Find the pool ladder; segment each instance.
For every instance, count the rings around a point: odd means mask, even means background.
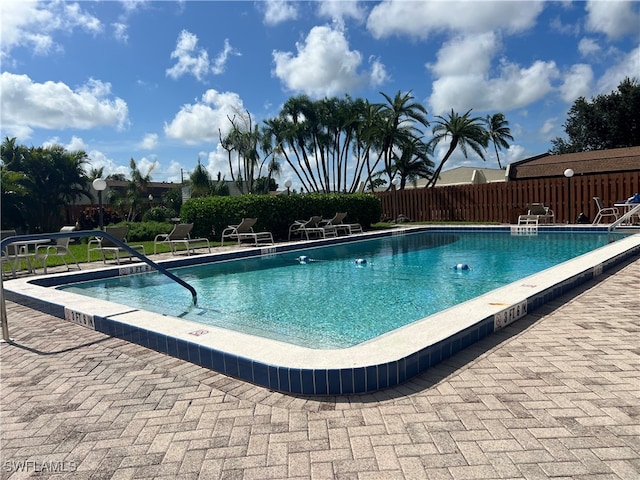
[[[608,231],[610,232],[620,226],[625,222],[631,219],[635,215],[640,216],[640,203],[632,208],[614,222],[608,226]]]
[[[25,235],[6,237],[0,241],[0,251],[4,250],[5,247],[15,242],[37,240],[48,240],[67,237],[71,238],[94,237],[99,237],[106,238],[111,241],[116,245],[142,261],[187,289],[192,295],[193,304],[197,306],[197,292],[192,286],[146,256],[110,234],[100,230],[95,230],[91,231],[83,231],[61,232],[42,234]],[[4,272],[0,273],[0,320],[2,328],[2,340],[6,341],[10,341],[3,283],[3,276]]]

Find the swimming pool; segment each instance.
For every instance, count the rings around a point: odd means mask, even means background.
[[[331,395],[370,392],[399,384],[434,365],[555,298],[622,262],[640,254],[640,235],[632,235],[505,286],[490,291],[472,299],[353,346],[345,348],[314,349],[156,313],[134,307],[64,291],[54,287],[83,281],[130,275],[146,270],[146,265],[140,264],[4,281],[6,298],[114,337],[120,338],[271,389],[291,393],[314,395]],[[199,263],[218,263],[237,258],[271,258],[278,255],[297,256],[300,249],[326,245],[345,247],[351,242],[406,234],[405,229],[321,241],[280,244],[273,247],[236,249],[232,252],[177,258],[161,262],[166,268],[194,266]],[[425,227],[417,230],[440,231],[455,235],[463,231],[509,231],[509,227],[432,228]],[[603,233],[606,227],[541,227],[541,231],[577,230]],[[318,265],[298,265],[293,268],[314,267]],[[189,300],[189,294],[184,291],[179,295]]]
[[[197,289],[199,300],[197,306],[193,306],[179,285],[157,272],[91,281],[59,287],[65,290],[171,316],[192,320],[205,325],[230,329],[314,349],[347,348],[374,338],[607,244],[613,239],[607,233],[550,232],[524,236],[513,236],[508,232],[439,232],[427,231],[357,242],[178,269],[173,272]]]

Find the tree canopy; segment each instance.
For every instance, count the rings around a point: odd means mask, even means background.
[[[604,149],[620,148],[640,145],[640,85],[637,79],[625,78],[615,90],[606,95],[598,95],[589,102],[583,97],[578,98],[568,112],[568,118],[563,127],[568,138],[557,137],[552,140],[552,147],[549,152],[553,154],[561,154]]]

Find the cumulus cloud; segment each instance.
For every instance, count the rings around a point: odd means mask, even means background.
[[[197,79],[202,81],[209,71],[209,59],[207,51],[197,47],[198,39],[197,35],[184,30],[179,35],[176,46],[170,57],[177,60],[176,64],[170,68],[166,70],[166,74],[172,78],[177,79],[187,74],[191,74]]]
[[[607,2],[590,0],[586,5],[587,17],[586,28],[590,31],[604,34],[611,38],[619,38],[628,34],[633,35],[638,35],[638,25],[640,25],[640,15],[636,2],[611,1]]]
[[[342,21],[346,18],[351,18],[357,20],[364,18],[366,13],[364,7],[357,1],[331,0],[320,0],[318,3],[318,15],[322,17],[327,17],[333,20]]]
[[[140,143],[139,148],[146,150],[152,150],[156,148],[158,143],[158,134],[153,133],[153,134],[147,133],[144,137]]]
[[[221,93],[213,89],[205,91],[200,100],[193,104],[184,105],[170,123],[165,123],[164,132],[168,137],[178,139],[188,144],[193,145],[204,142],[219,142],[219,129],[225,135],[230,131],[231,125],[229,118],[245,113],[243,103],[238,94],[231,92],[225,92]]]
[[[200,81],[203,81],[210,72],[217,76],[225,71],[227,61],[230,55],[240,56],[242,54],[231,46],[228,39],[225,39],[223,49],[214,60],[210,63],[208,52],[204,49],[198,47],[198,36],[184,29],[179,36],[174,50],[171,54],[171,58],[177,60],[175,65],[166,70],[166,74],[173,79],[177,79],[185,75],[190,74]]]
[[[593,39],[584,37],[580,40],[578,46],[578,50],[583,57],[588,57],[597,54],[601,51],[601,48],[597,42]]]
[[[305,93],[314,98],[340,95],[358,88],[370,81],[376,83],[386,78],[384,67],[380,61],[374,61],[372,65],[372,71],[362,73],[358,71],[362,63],[362,57],[359,51],[349,50],[349,44],[342,31],[328,26],[317,26],[311,29],[304,43],[296,43],[297,53],[274,51],[273,56],[275,67],[271,73],[281,80],[287,89],[291,91]]]
[[[602,77],[597,81],[596,94],[608,94],[617,89],[620,82],[626,78],[638,78],[640,70],[640,45],[626,55],[621,56],[619,61],[606,70]]]
[[[426,38],[431,34],[444,31],[478,33],[495,30],[511,33],[522,32],[534,26],[537,17],[544,7],[544,1],[518,2],[497,2],[453,1],[443,2],[425,1],[385,0],[372,9],[367,21],[367,27],[374,38],[383,38],[395,35],[406,35],[418,38]]]
[[[476,110],[509,110],[525,106],[540,99],[552,90],[551,81],[560,75],[554,62],[535,61],[530,67],[523,67],[502,59],[499,64],[495,78],[490,76],[492,60],[500,49],[500,42],[494,33],[486,33],[477,35],[459,36],[444,44],[438,53],[436,64],[426,65],[437,77],[432,86],[432,93],[428,100],[431,112],[440,115],[452,108],[457,111]]]
[[[592,85],[594,77],[593,71],[590,65],[584,64],[577,64],[572,66],[569,72],[565,77],[563,83],[560,87],[560,94],[563,100],[568,103],[573,103],[578,97],[588,97],[590,92],[592,91]]]
[[[2,33],[2,57],[6,58],[15,47],[23,47],[31,50],[36,54],[44,55],[61,49],[60,45],[55,42],[55,34],[60,33],[68,34],[77,29],[93,34],[101,33],[103,27],[99,19],[83,10],[78,3],[52,2],[40,2],[33,0],[21,0],[23,1],[4,2],[0,3],[0,29]]]
[[[268,0],[264,2],[264,24],[273,26],[290,20],[295,20],[298,16],[298,8],[295,2],[283,0]]]
[[[2,93],[0,118],[4,129],[16,135],[19,131],[21,138],[29,137],[33,128],[58,129],[72,128],[81,129],[88,129],[103,126],[112,126],[123,129],[128,123],[128,108],[125,101],[111,95],[111,85],[91,78],[87,83],[74,90],[64,83],[49,81],[42,83],[35,83],[26,75],[20,75],[4,72],[0,76],[0,89]]]

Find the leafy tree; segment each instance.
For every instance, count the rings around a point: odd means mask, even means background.
[[[91,199],[85,168],[88,158],[84,151],[66,151],[62,146],[56,145],[48,147],[30,147],[16,146],[15,139],[5,138],[2,144],[3,177],[7,175],[3,183],[13,184],[7,191],[7,197],[3,188],[2,200],[15,205],[15,199],[9,197],[9,192],[17,192],[18,180],[21,191],[26,192],[22,197],[20,210],[22,215],[22,223],[32,232],[48,232],[57,230],[61,226],[63,210],[66,205],[84,196]],[[7,172],[17,172],[22,175],[17,176]]]
[[[616,90],[607,95],[598,95],[589,102],[583,97],[578,98],[568,112],[568,118],[564,126],[565,132],[568,138],[556,137],[552,142],[551,154],[559,154],[586,151],[627,147],[640,145],[640,85],[637,79],[624,78]]]
[[[441,141],[448,139],[450,141],[448,150],[438,166],[426,187],[434,187],[438,179],[444,165],[456,148],[459,148],[467,159],[467,147],[469,147],[479,155],[484,161],[484,153],[488,145],[489,138],[484,127],[485,123],[484,119],[470,116],[471,109],[461,116],[452,109],[447,118],[440,116],[436,116],[437,120],[433,130],[434,137],[431,141],[431,146],[434,147]]]
[[[400,189],[404,189],[408,181],[415,185],[419,178],[430,178],[433,173],[434,163],[428,158],[431,151],[430,147],[421,140],[417,138],[408,139],[400,148],[402,154],[398,155],[395,151],[393,166],[394,175],[398,175],[400,179]]]
[[[122,211],[126,211],[126,221],[132,222],[139,217],[142,209],[148,202],[147,198],[148,194],[148,185],[151,180],[151,173],[155,166],[155,164],[150,167],[146,174],[142,173],[137,166],[135,161],[132,157],[130,160],[130,179],[126,180],[127,184],[124,193],[113,189],[109,190],[109,199],[111,204]]]
[[[508,126],[509,122],[505,118],[504,114],[500,113],[496,113],[492,115],[487,115],[485,120],[487,125],[487,134],[491,143],[493,143],[499,168],[502,168],[498,151],[502,149],[509,149],[509,144],[507,140],[513,141],[513,137]]]
[[[209,172],[201,164],[199,158],[197,165],[191,173],[189,177],[191,197],[201,197],[209,195],[211,191],[211,180]]]

